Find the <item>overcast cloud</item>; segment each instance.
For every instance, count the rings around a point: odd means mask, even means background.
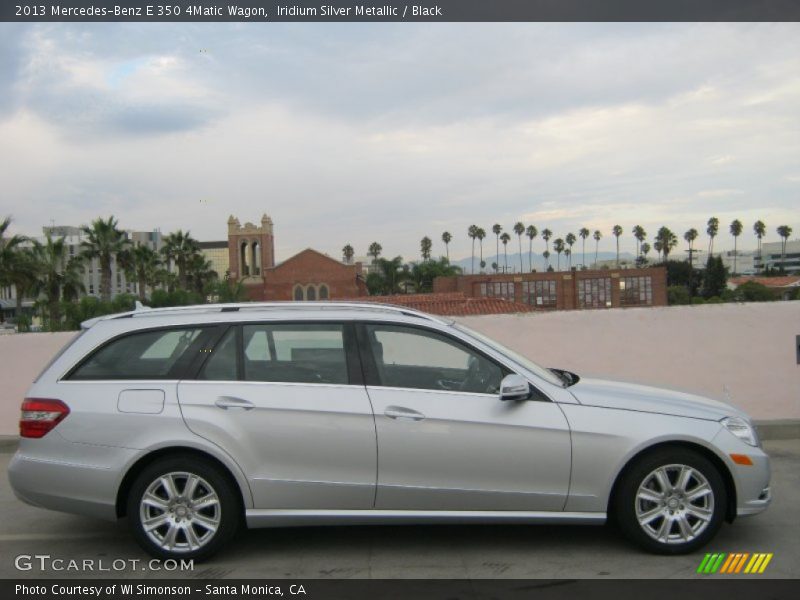
[[[137,24],[34,25],[0,24],[0,214],[15,217],[15,231],[37,235],[46,224],[79,224],[112,212],[126,229],[190,229],[199,240],[225,239],[228,214],[256,222],[265,211],[274,218],[279,260],[309,245],[336,256],[347,242],[362,256],[371,240],[381,242],[386,254],[416,258],[421,236],[432,236],[436,253],[444,253],[439,238],[445,228],[453,233],[451,256],[469,255],[468,225],[476,223],[488,230],[497,221],[509,229],[517,219],[563,236],[584,226],[604,231],[608,251],[613,224],[624,226],[623,251],[635,248],[630,228],[641,223],[651,236],[666,223],[680,237],[691,226],[704,233],[707,217],[717,215],[725,227],[735,217],[746,223],[740,247],[753,247],[752,222],[759,217],[768,224],[768,241],[777,241],[775,226],[788,223],[800,232],[800,32],[798,24],[340,24]],[[722,234],[717,247],[732,247],[730,237]]]

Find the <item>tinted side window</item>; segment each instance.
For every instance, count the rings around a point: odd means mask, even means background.
[[[216,345],[212,353],[198,377],[198,379],[206,380],[225,381],[233,381],[238,379],[237,356],[237,327],[232,327]]]
[[[365,325],[367,336],[381,386],[497,394],[504,371],[500,366],[463,344],[434,332],[401,326]]]
[[[244,365],[245,380],[254,381],[348,384],[348,375],[342,324],[257,324],[259,325],[243,325]]]
[[[69,379],[78,380],[127,379],[162,379],[170,377],[170,372],[200,333],[201,329],[168,329],[130,334],[115,340],[96,351],[73,372]]]

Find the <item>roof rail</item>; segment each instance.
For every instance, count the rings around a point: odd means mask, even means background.
[[[406,315],[444,324],[450,324],[452,320],[445,319],[420,311],[403,306],[389,303],[340,301],[306,301],[300,302],[284,301],[262,302],[248,302],[192,305],[154,308],[148,307],[137,301],[135,305],[135,311],[106,315],[85,321],[80,326],[86,330],[99,321],[114,319],[187,313],[228,312],[237,312],[247,310],[279,309],[284,310],[304,310],[312,308],[335,310],[343,309],[348,310],[381,311]]]

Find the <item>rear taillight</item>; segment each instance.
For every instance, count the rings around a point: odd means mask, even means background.
[[[20,436],[24,438],[40,438],[44,436],[68,415],[70,411],[67,405],[61,401],[54,399],[26,398],[23,402],[21,407]]]

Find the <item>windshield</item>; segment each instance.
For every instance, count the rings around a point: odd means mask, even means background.
[[[537,364],[529,359],[486,336],[456,322],[453,327],[479,340],[486,345],[507,356],[512,360],[546,381],[555,385],[564,387],[565,382],[558,376],[548,369]]]

